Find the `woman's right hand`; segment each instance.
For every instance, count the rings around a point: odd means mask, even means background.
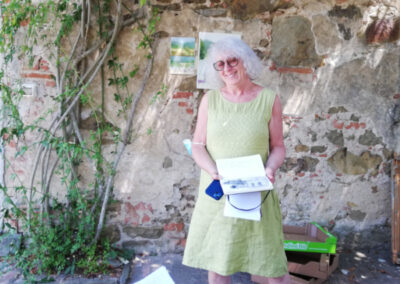
[[[215,180],[221,180],[222,179],[222,175],[221,177],[217,172],[212,174],[211,175],[212,179]]]

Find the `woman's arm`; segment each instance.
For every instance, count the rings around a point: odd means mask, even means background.
[[[206,148],[207,129],[208,111],[208,94],[205,94],[202,99],[199,107],[196,128],[193,136],[192,145],[192,154],[195,161],[197,165],[208,173],[214,179],[219,179],[217,168],[215,163],[209,154]]]
[[[282,164],[284,160],[286,152],[284,144],[283,136],[282,119],[282,107],[278,96],[276,96],[273,105],[271,118],[269,123],[270,147],[270,153],[266,165],[265,171],[267,176],[271,181],[273,183],[275,180],[275,174],[277,170]]]

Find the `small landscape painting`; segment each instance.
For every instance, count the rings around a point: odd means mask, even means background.
[[[182,74],[191,75],[195,74],[195,38],[185,37],[171,37],[170,58],[170,74]]]

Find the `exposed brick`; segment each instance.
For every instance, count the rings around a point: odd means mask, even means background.
[[[150,222],[150,216],[149,216],[146,214],[145,213],[142,219],[142,224]]]
[[[192,95],[193,97],[193,93],[191,92],[178,92],[174,94],[173,97],[174,99],[185,98],[187,99],[191,97]]]
[[[320,154],[319,157],[327,157],[327,154]]]
[[[344,123],[345,122],[339,123],[335,118],[333,122],[333,127],[337,129],[343,129]]]
[[[187,107],[188,105],[188,103],[186,102],[180,102],[179,101],[178,106],[183,107]]]
[[[347,129],[353,128],[356,129],[356,130],[360,128],[360,124],[356,122],[352,122],[348,125],[344,127]]]
[[[186,111],[188,114],[193,114],[193,108],[187,108]]]
[[[40,69],[46,71],[50,70],[49,69],[49,64],[48,62],[44,60],[40,60]]]
[[[312,68],[308,68],[292,67],[278,67],[277,70],[280,73],[294,73],[307,74],[311,74],[313,73],[313,69]]]
[[[273,61],[269,68],[270,71],[272,71],[276,70],[276,66],[274,62]]]
[[[182,232],[184,227],[184,223],[180,222],[182,223],[173,223],[165,224],[164,226],[164,230],[167,231],[173,231]]]
[[[126,216],[124,220],[125,224],[129,224],[127,223],[137,226],[139,223],[140,217],[136,211],[135,207],[129,202],[125,202],[124,204],[125,206],[125,210]]]
[[[366,127],[366,123],[361,123],[359,124],[361,128],[365,129]]]
[[[305,173],[304,172],[300,172],[296,174],[298,175],[297,176],[301,177],[305,176]]]
[[[314,173],[315,174],[311,174],[310,177],[311,178],[318,177],[318,174]]]
[[[395,94],[393,97],[393,99],[400,99],[400,94]]]
[[[142,202],[140,202],[134,206],[134,209],[137,211],[145,211],[146,209],[146,204]]]
[[[56,87],[56,82],[53,80],[49,81],[46,81],[45,86],[48,87]]]
[[[51,74],[35,73],[24,73],[23,72],[22,77],[27,78],[44,79],[53,79],[53,76]]]

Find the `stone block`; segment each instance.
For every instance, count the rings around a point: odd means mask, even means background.
[[[331,132],[326,133],[326,136],[329,141],[330,142],[335,145],[338,146],[343,146],[344,144],[344,140],[343,133],[342,131],[334,130],[329,131]]]
[[[127,226],[123,228],[123,232],[127,234],[129,237],[134,238],[139,237],[151,239],[157,239],[161,237],[164,231],[163,227],[159,226],[147,227],[140,226],[140,227]]]
[[[119,241],[121,239],[121,235],[119,227],[116,225],[110,225],[106,227],[105,226],[103,233],[109,239],[111,243],[115,243]]]
[[[272,29],[271,54],[271,59],[279,66],[290,66],[313,67],[317,67],[321,65],[322,58],[316,54],[315,45],[315,39],[311,29],[311,23],[307,18],[300,16],[293,16],[291,17],[277,18],[273,20]]]
[[[373,130],[367,130],[363,133],[365,134],[360,135],[359,140],[358,139],[359,144],[369,146],[374,146],[379,144],[383,144],[382,139],[381,137],[377,137],[372,131]]]
[[[358,156],[354,154],[347,150],[347,148],[343,148],[338,151],[334,154],[328,159],[328,163],[331,168],[337,172],[345,174],[354,175],[361,175],[365,174],[370,170],[377,170],[383,159],[378,155],[374,155],[367,151]]]
[[[361,9],[354,5],[349,5],[348,7],[344,8],[340,6],[336,6],[331,10],[327,13],[330,17],[343,18],[354,19],[358,19],[362,17],[362,14],[360,10]]]

